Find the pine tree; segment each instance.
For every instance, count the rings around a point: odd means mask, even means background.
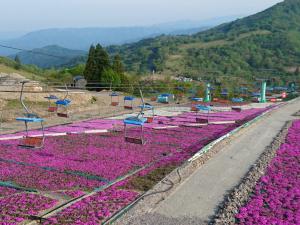
[[[102,80],[101,78],[105,69],[107,69],[111,68],[109,56],[107,52],[103,48],[100,44],[97,44],[95,51],[95,58],[96,68],[95,75],[96,73],[95,81],[103,83],[103,82],[100,81]]]
[[[119,56],[118,54],[114,56],[113,64],[112,67],[115,72],[119,74],[119,75],[124,74],[125,71],[124,68],[120,55]]]
[[[120,54],[119,56],[118,54],[114,56],[113,64],[112,67],[115,72],[119,75],[121,84],[126,85],[128,85],[130,82],[128,77],[126,76],[124,66],[122,62],[122,60],[120,56]],[[126,92],[126,89],[122,90],[124,91],[125,90]]]
[[[92,44],[89,51],[89,53],[85,69],[83,75],[84,73],[84,76],[88,83],[89,82],[94,82],[94,81],[96,74],[96,70],[95,53],[95,48]]]

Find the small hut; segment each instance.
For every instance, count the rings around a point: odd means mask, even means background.
[[[73,87],[81,89],[84,89],[86,87],[87,83],[86,79],[82,76],[80,75],[76,75],[78,76],[73,77]]]

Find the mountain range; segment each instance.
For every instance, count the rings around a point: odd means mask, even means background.
[[[285,0],[257,14],[230,22],[222,24],[211,29],[206,30],[189,35],[182,35],[162,34],[158,36],[145,38],[137,42],[118,45],[111,45],[106,48],[111,55],[120,54],[125,65],[127,71],[136,74],[149,74],[153,71],[168,75],[183,75],[205,80],[210,79],[221,79],[232,82],[232,78],[241,79],[243,83],[246,80],[252,80],[258,77],[279,79],[283,82],[293,79],[300,80],[300,0]],[[78,52],[79,53],[72,62],[73,65],[80,61],[81,57],[85,57],[86,53]],[[69,65],[64,62],[63,65]]]
[[[165,23],[151,26],[129,27],[103,27],[81,28],[60,28],[39,30],[31,32],[21,36],[21,37],[8,40],[4,40],[5,34],[2,33],[3,37],[0,36],[1,44],[22,49],[30,50],[47,46],[55,45],[71,49],[87,51],[91,44],[98,43],[104,46],[114,45],[118,45],[135,42],[145,38],[154,37],[164,34],[173,35],[190,35],[207,29],[224,22],[234,20],[240,16],[229,16],[227,17],[223,17],[202,21],[181,21]],[[18,51],[11,49],[0,48],[0,55],[9,55],[16,54]],[[10,33],[5,36],[12,34]]]
[[[183,74],[196,77],[231,76],[242,77],[250,79],[254,76],[288,76],[300,66],[300,0],[286,0],[262,12],[228,23],[223,24],[212,29],[188,36],[169,36],[163,35],[159,37],[142,40],[136,43],[119,46],[112,46],[108,48],[111,54],[120,54],[124,60],[127,70],[136,73],[149,73],[153,70],[159,72],[172,75]]]
[[[68,66],[72,66],[76,64],[76,63],[80,63],[85,62],[87,57],[87,53],[86,51],[78,50],[73,50],[65,48],[55,45],[51,45],[46,47],[34,49],[30,51],[24,51],[17,53],[18,56],[22,64],[28,64],[35,65],[41,68],[61,67],[63,65],[68,64]],[[16,56],[14,55],[9,56],[13,59]]]

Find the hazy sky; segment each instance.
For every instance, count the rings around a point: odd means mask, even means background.
[[[0,0],[0,31],[14,31],[18,30],[27,31],[45,28],[64,27],[126,26],[139,25],[147,25],[180,20],[203,20],[211,18],[235,15],[248,15],[265,9],[282,0],[105,0],[11,0]]]

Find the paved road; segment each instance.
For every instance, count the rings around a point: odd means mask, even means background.
[[[268,117],[261,120],[255,125],[251,127],[237,138],[234,139],[220,152],[195,172],[183,183],[166,199],[162,202],[149,214],[136,219],[134,224],[179,224],[183,225],[188,224],[203,224],[203,221],[207,221],[214,213],[215,208],[223,199],[226,192],[236,186],[239,182],[246,174],[257,159],[264,150],[273,140],[287,121],[296,118],[291,115],[300,110],[300,99],[297,99],[296,101],[285,106],[274,112]]]

